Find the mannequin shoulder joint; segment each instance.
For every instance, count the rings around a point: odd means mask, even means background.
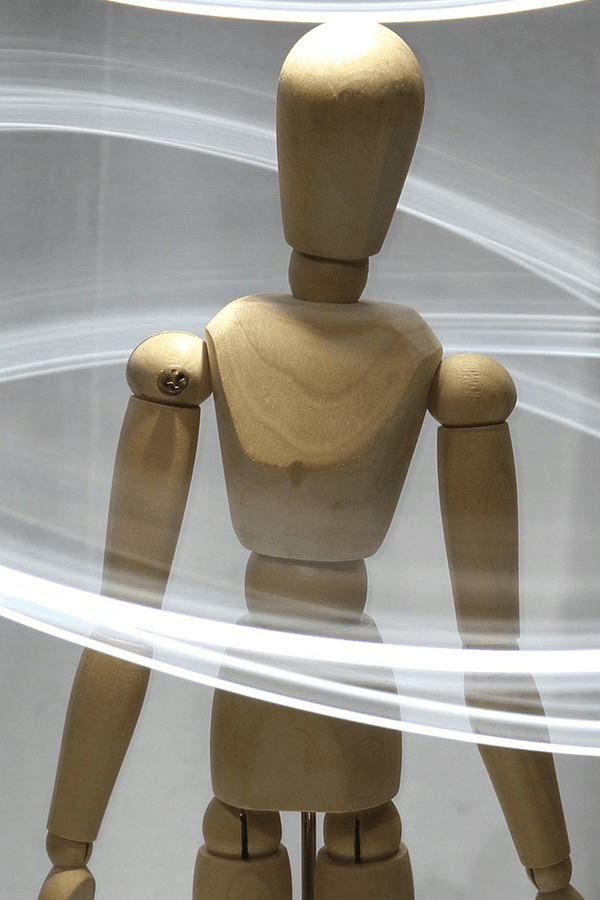
[[[428,402],[429,411],[440,424],[449,427],[474,427],[504,423],[515,406],[517,396],[514,382],[505,368],[493,359],[476,353],[461,353],[442,361],[433,379]]]
[[[206,342],[192,333],[171,331],[155,334],[145,340],[135,348],[128,360],[126,375],[128,383],[134,395],[143,399],[163,404],[187,407],[199,406],[212,392],[211,377]]]

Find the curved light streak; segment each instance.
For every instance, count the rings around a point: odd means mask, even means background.
[[[359,16],[387,23],[451,20],[512,13],[563,5],[582,0],[480,0],[476,2],[469,0],[394,0],[390,2],[341,0],[337,2],[320,2],[316,0],[263,0],[259,3],[252,0],[224,0],[220,2],[206,2],[202,0],[111,0],[123,4],[171,12],[255,20],[316,23],[342,17]]]
[[[107,644],[93,637],[99,627],[155,648],[151,660],[112,646],[110,652],[204,684],[224,686],[218,670],[228,647],[227,669],[235,670],[231,649],[243,655],[237,669],[240,681],[227,684],[228,689],[294,706],[394,728],[479,742],[600,755],[599,715],[577,720],[567,714],[550,716],[545,721],[552,734],[552,747],[534,738],[540,719],[496,710],[477,712],[478,721],[488,720],[490,735],[472,734],[465,706],[444,694],[447,677],[474,670],[500,675],[534,673],[540,678],[561,679],[556,705],[574,683],[595,687],[600,673],[600,650],[488,651],[370,644],[265,631],[123,604],[7,569],[0,569],[1,615],[66,639],[107,651]],[[0,130],[53,130],[84,133],[145,141],[200,152],[270,170],[277,168],[273,129],[214,112],[161,104],[97,92],[11,83],[0,92]],[[531,271],[597,310],[600,305],[597,268],[577,247],[527,223],[431,181],[413,178],[407,185],[401,207],[407,212],[457,234]],[[127,356],[140,321],[135,317],[118,316],[47,323],[0,334],[0,383],[45,374],[121,363]],[[449,351],[471,349],[530,357],[541,355],[600,357],[600,318],[593,316],[426,315]],[[525,368],[517,374],[523,408],[600,438],[600,405],[595,399],[541,379]],[[358,689],[315,674],[315,664],[350,666],[374,672],[393,670],[400,685],[396,695],[370,687]],[[401,687],[424,674],[438,676],[440,696],[418,697]],[[148,331],[161,329],[164,318],[145,319]],[[197,324],[200,331],[214,311],[201,310]],[[286,669],[288,661],[309,666],[305,673]],[[267,682],[271,690],[242,682],[253,677]],[[495,737],[493,731],[507,727],[513,736]]]
[[[125,363],[140,334],[140,318],[136,315],[113,315],[102,317],[79,317],[74,321],[42,323],[0,332],[0,384],[31,378]],[[443,314],[423,314],[440,339],[448,354],[474,350],[495,355],[515,355],[522,358],[542,356],[600,358],[600,318],[580,316],[534,316]],[[537,376],[520,364],[509,366],[518,385],[520,408],[596,438],[600,439],[600,404],[595,397]],[[206,324],[218,310],[207,307],[194,316],[187,310],[177,310],[170,304],[168,312],[170,319],[184,318],[196,332],[203,333]],[[165,313],[160,311],[144,318],[144,328],[148,334],[164,329]],[[87,297],[82,287],[78,297],[81,308],[85,308]],[[126,289],[115,284],[110,291],[113,296]],[[50,309],[52,293],[45,304]],[[144,293],[145,284],[136,288]],[[127,296],[131,299],[132,291],[127,288]]]
[[[0,94],[0,130],[53,130],[91,134],[149,142],[195,151],[265,169],[277,170],[275,130],[238,118],[232,118],[206,110],[191,109],[92,91],[7,85]],[[574,243],[559,239],[538,227],[436,183],[409,175],[399,207],[404,212],[436,225],[499,255],[517,265],[534,273],[595,309],[600,309],[600,290],[597,260],[591,259]]]
[[[553,716],[544,717],[499,710],[476,710],[478,725],[487,724],[491,733],[472,734],[467,712],[462,703],[447,699],[444,692],[447,675],[471,672],[504,675],[530,674],[560,676],[597,677],[600,672],[600,651],[526,651],[470,650],[377,644],[251,628],[125,603],[0,567],[1,614],[9,619],[59,637],[199,683],[306,710],[403,730],[455,738],[464,741],[547,750],[584,755],[600,755],[600,723],[597,718],[581,719]],[[402,694],[403,679],[418,678],[420,673],[436,674],[442,699]],[[378,689],[372,672],[393,671],[399,681],[398,694]],[[357,676],[358,685],[332,681],[328,666],[347,665]],[[237,678],[232,681],[218,674],[220,663],[235,674],[236,654],[241,653]],[[552,744],[535,738],[541,723],[553,733]],[[108,645],[97,634],[118,635],[125,646]],[[290,660],[307,662],[307,671],[290,671],[285,667]],[[139,654],[126,647],[128,641],[140,647]],[[497,737],[497,730],[508,730],[508,736]],[[365,686],[360,687],[361,672],[366,673]],[[251,682],[256,677],[261,687]]]

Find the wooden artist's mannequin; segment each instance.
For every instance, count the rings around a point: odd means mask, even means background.
[[[517,399],[512,380],[499,363],[473,353],[444,360],[438,341],[417,313],[399,305],[359,300],[367,279],[368,257],[380,251],[411,161],[422,117],[423,89],[419,67],[410,49],[388,28],[362,23],[358,27],[326,25],[309,32],[291,51],[282,70],[278,98],[278,149],[285,238],[293,248],[289,272],[291,295],[267,294],[234,300],[209,323],[204,340],[186,333],[168,332],[148,338],[131,355],[126,376],[133,391],[119,443],[111,500],[102,591],[107,595],[159,606],[166,587],[192,473],[202,402],[213,392],[233,526],[242,544],[251,552],[246,575],[246,596],[251,616],[312,616],[315,632],[331,618],[365,623],[366,558],[376,552],[387,533],[427,408],[438,419],[441,504],[460,634],[467,646],[515,647],[518,633],[516,489],[507,419]],[[291,900],[288,854],[281,844],[280,810],[323,811],[325,844],[316,862],[316,900],[411,900],[413,892],[409,859],[393,799],[400,783],[401,733],[281,707],[224,691],[215,692],[211,742],[214,799],[207,810],[194,879],[193,900]],[[92,900],[95,884],[86,864],[146,693],[148,668],[85,649],[71,696],[49,822],[48,853],[54,866],[41,889],[40,900]],[[521,859],[539,893],[560,900],[581,898],[570,884],[569,847],[551,754],[482,746],[481,751]],[[466,693],[474,714],[493,699],[493,687],[471,678]],[[544,714],[533,683],[528,688],[530,710]]]

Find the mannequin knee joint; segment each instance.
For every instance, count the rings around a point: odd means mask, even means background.
[[[401,837],[401,822],[397,811],[392,801],[365,811],[346,813],[331,813],[326,815],[324,825],[324,838],[327,851],[332,858],[340,862],[369,862],[383,859],[393,856],[399,849]]]
[[[279,813],[269,811],[243,810],[228,805],[214,797],[206,811],[203,823],[203,831],[207,850],[214,855],[234,859],[251,859],[269,856],[277,852],[281,839],[281,826]]]

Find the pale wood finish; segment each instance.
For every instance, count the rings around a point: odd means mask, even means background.
[[[157,403],[188,407],[197,407],[209,396],[212,391],[206,344],[200,337],[186,332],[171,331],[158,333],[146,339],[135,348],[129,358],[126,371],[127,380],[134,396]],[[168,374],[170,368],[183,370],[185,381],[173,386],[170,392],[163,382],[161,388],[161,373]],[[177,378],[178,374],[175,370],[172,374]]]
[[[252,900],[292,900],[292,888],[289,861],[286,849],[281,845],[274,855],[245,860],[224,858],[209,853],[205,845],[201,847],[197,856],[193,887],[193,900]]]
[[[50,860],[55,866],[71,868],[84,866],[88,862],[92,852],[92,845],[88,843],[66,839],[48,832],[46,843],[46,849]]]
[[[459,631],[464,643],[471,646],[485,646],[513,642],[519,635],[518,558],[517,499],[513,454],[508,425],[501,424],[476,428],[439,428],[438,433],[438,464],[441,510]]]
[[[290,259],[288,275],[291,293],[295,298],[312,302],[345,303],[358,301],[366,284],[368,273],[368,259],[343,261],[311,256],[293,250]]]
[[[95,883],[93,877],[87,868],[80,868],[72,869],[68,868],[54,867],[46,877],[39,896],[39,900],[94,900],[95,890]]]
[[[84,650],[75,680],[67,713],[54,791],[47,829],[54,834],[77,841],[92,842],[96,839],[106,807],[136,724],[146,692],[149,675],[148,668],[91,650]]]
[[[414,899],[414,891],[412,873],[407,847],[402,842],[397,853],[385,859],[364,863],[355,863],[339,862],[331,858],[324,847],[317,856],[315,882],[315,900],[331,900],[336,897],[345,900],[408,900]]]
[[[572,866],[570,857],[557,864],[548,867],[533,869],[528,869],[527,873],[532,883],[543,893],[548,893],[560,890],[569,884],[572,872]]]
[[[209,805],[204,818],[203,829],[206,844],[201,847],[197,856],[193,896],[194,900],[218,900],[223,897],[232,900],[291,900],[291,880],[289,863],[286,850],[280,843],[282,833],[279,812],[244,810],[225,804],[214,798]]]
[[[257,295],[232,302],[209,323],[206,334],[232,522],[242,545],[261,554],[296,559],[340,561],[367,557],[377,550],[388,530],[422,422],[431,380],[441,357],[440,344],[416,312],[403,307],[366,301],[344,305],[309,303],[284,295]]]
[[[571,884],[562,889],[551,893],[539,891],[536,896],[536,900],[585,900],[582,896]]]
[[[548,752],[523,750],[479,744],[479,750],[500,804],[521,862],[527,868],[541,868],[563,862],[570,853],[570,849],[552,755]]]
[[[514,382],[505,368],[491,358],[475,353],[463,353],[445,359],[439,367],[433,380],[429,400],[429,411],[440,424],[450,427],[483,426],[504,423],[514,408],[517,397]]]
[[[479,744],[479,750],[500,804],[521,862],[528,869],[557,867],[555,875],[570,865],[568,859],[570,849],[552,753],[517,749]],[[465,677],[465,698],[471,710],[470,716],[474,732],[484,731],[489,734],[489,728],[477,713],[478,709],[500,709],[539,717],[536,740],[548,744],[550,740],[545,721],[543,705],[533,678],[529,675],[506,677],[470,674]],[[556,887],[561,887],[568,883],[568,879]]]
[[[105,595],[155,606],[162,602],[184,512],[195,456],[199,423],[199,410],[155,403],[132,396],[124,420],[117,452],[110,505],[102,588]],[[69,703],[48,826],[52,835],[86,843],[95,840],[111,793],[138,719],[146,691],[149,675],[148,668],[91,650],[84,650]],[[124,644],[108,635],[95,635],[108,643]],[[148,647],[125,647],[146,656]],[[53,887],[57,898],[63,899],[58,887]],[[50,848],[55,848],[56,840],[50,837]],[[63,884],[64,879],[60,879],[52,884]]]
[[[169,575],[187,499],[195,458],[200,417],[200,409],[170,406],[132,397],[129,402],[121,433],[114,472],[108,522],[102,588],[104,595],[157,607],[161,605]]]
[[[284,707],[223,691],[217,691],[214,698],[211,731],[211,771],[215,794],[227,804],[250,809],[321,811],[350,811],[378,805],[393,797],[398,792],[401,761],[401,740],[399,732]]]
[[[421,122],[424,100],[423,82],[417,60],[405,43],[388,28],[361,20],[345,24],[326,24],[307,33],[293,48],[284,62],[280,77],[277,106],[278,155],[280,187],[285,238],[292,247],[307,254],[335,259],[362,259],[379,252],[388,229],[411,162]]]
[[[402,832],[400,818],[393,803],[389,802],[381,806],[353,813],[334,814],[329,812],[324,818],[324,841],[327,852],[331,858],[339,862],[354,863],[359,862],[368,863],[394,856],[400,847]]]
[[[207,850],[214,855],[235,859],[247,858],[252,859],[269,856],[277,852],[281,841],[282,830],[279,812],[275,811],[242,810],[238,807],[230,806],[213,797],[206,811],[203,822],[203,832]]]
[[[439,420],[463,426],[439,428],[438,456],[441,509],[459,630],[465,645],[515,648],[519,632],[517,499],[513,453],[507,424],[484,424],[512,410],[515,389],[501,367],[490,366],[485,358],[456,359],[435,382],[429,404]],[[522,863],[529,868],[546,867],[561,863],[569,856],[569,846],[552,754],[479,744],[479,748]],[[478,730],[477,708],[494,707],[540,715],[540,740],[548,740],[541,701],[531,678],[509,684],[492,676],[471,676],[465,679],[466,701],[474,710],[471,716],[474,730]]]
[[[211,729],[211,768],[214,793],[226,804],[244,809],[343,812],[368,809],[389,801],[398,791],[401,763],[401,733],[269,703],[219,689],[214,696]],[[366,572],[363,560],[350,563],[309,563],[301,561],[277,560],[252,555],[248,563],[246,582],[252,608],[256,603],[260,609],[243,621],[284,630],[297,630],[353,640],[382,640],[371,619],[358,611],[366,597]],[[235,662],[240,653],[231,651],[220,672],[222,680],[235,680]],[[314,620],[297,612],[299,604],[302,611],[321,602],[324,608]],[[379,671],[375,674],[388,690],[395,691],[393,675]],[[348,596],[348,615],[344,615],[343,595]],[[350,672],[349,677],[356,680],[366,676]],[[245,672],[246,683],[253,685]],[[259,678],[256,687],[263,687]]]
[[[245,596],[248,609],[266,626],[290,628],[314,627],[327,629],[329,624],[360,621],[367,595],[367,571],[363,560],[329,563],[305,562],[251,554],[246,568],[245,585]]]

